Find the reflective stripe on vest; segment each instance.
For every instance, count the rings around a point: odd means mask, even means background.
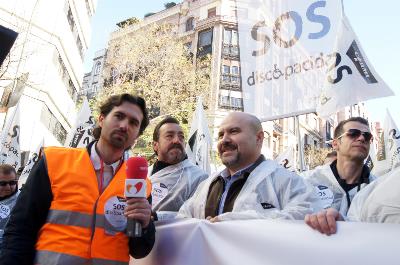
[[[60,253],[48,251],[38,251],[36,256],[35,265],[126,265],[129,263],[125,262],[113,261],[101,259],[86,259],[71,255]]]
[[[50,210],[47,219],[47,223],[63,225],[67,225],[80,227],[85,228],[91,228],[93,220],[93,215],[89,214],[75,212],[62,210]],[[110,225],[103,214],[96,214],[96,222],[95,227],[99,228],[103,228]]]

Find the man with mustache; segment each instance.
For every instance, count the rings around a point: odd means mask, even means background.
[[[126,165],[123,155],[125,150],[131,147],[138,137],[142,134],[149,122],[146,106],[144,99],[128,94],[110,96],[100,107],[98,125],[93,134],[97,140],[91,143],[85,148],[46,147],[43,156],[33,168],[14,208],[5,231],[4,248],[0,260],[3,265],[86,264],[129,264],[130,255],[136,258],[144,257],[151,251],[155,238],[155,229],[151,217],[151,206],[145,198],[124,199],[124,184],[126,177]],[[125,232],[128,218],[139,221],[144,229],[142,237],[130,238]]]
[[[339,123],[334,132],[334,138],[332,144],[333,148],[337,151],[337,159],[330,164],[321,166],[302,174],[305,178],[315,186],[324,205],[325,210],[317,214],[307,215],[305,221],[308,225],[317,230],[328,235],[336,230],[336,221],[341,216],[346,216],[348,210],[355,195],[363,188],[376,178],[370,174],[368,167],[363,163],[369,153],[370,145],[372,138],[369,127],[368,121],[361,117],[352,117]]]
[[[312,186],[307,184],[300,176],[283,168],[274,161],[265,159],[261,152],[264,135],[260,120],[252,115],[240,112],[231,112],[221,123],[218,134],[218,151],[220,159],[226,168],[222,171],[202,182],[197,189],[194,195],[180,209],[177,217],[205,218],[213,222],[237,219],[288,219],[301,220],[308,213],[320,210],[320,201]]]
[[[152,185],[152,208],[154,212],[165,211],[170,211],[177,212],[183,203],[191,197],[196,189],[200,182],[209,177],[202,169],[190,162],[184,150],[185,140],[184,133],[177,119],[170,117],[166,117],[156,125],[153,134],[153,150],[157,156],[157,160],[153,166],[149,168],[150,178]]]

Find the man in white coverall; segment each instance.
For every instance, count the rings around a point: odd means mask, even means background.
[[[303,219],[306,214],[320,210],[320,201],[313,187],[305,182],[301,177],[285,169],[273,161],[265,159],[261,153],[261,149],[264,136],[261,122],[255,116],[240,112],[232,112],[221,123],[218,135],[218,152],[222,162],[226,166],[224,170],[209,178],[201,183],[192,197],[180,209],[178,217],[206,218],[212,222],[237,219],[262,219],[266,218],[293,219]]]
[[[315,228],[316,229],[325,234],[333,234],[337,232],[336,221],[370,222],[377,223],[393,223],[400,224],[400,167],[397,168],[378,178],[358,193],[354,198],[348,212],[347,217],[342,216],[336,209],[331,208],[327,210],[325,215],[321,217]]]
[[[153,147],[154,151],[157,155],[157,161],[149,169],[149,178],[152,183],[152,210],[157,212],[160,211],[170,211],[177,212],[184,202],[190,198],[193,194],[200,182],[209,177],[202,169],[190,162],[184,150],[185,140],[183,131],[178,121],[172,117],[165,117],[155,128],[153,134]]]
[[[313,170],[302,173],[303,177],[314,185],[318,191],[321,199],[324,203],[324,209],[332,208],[339,212],[342,216],[346,216],[347,212],[356,193],[365,187],[376,178],[370,174],[368,167],[363,163],[369,153],[370,145],[372,138],[369,127],[368,121],[360,117],[352,117],[339,123],[334,132],[334,138],[332,144],[333,148],[337,151],[337,160],[329,164],[318,167]],[[329,216],[335,212],[331,209],[312,215],[308,215],[305,219],[306,223],[313,228],[323,232],[324,229],[320,229],[320,221],[324,227],[328,215]]]

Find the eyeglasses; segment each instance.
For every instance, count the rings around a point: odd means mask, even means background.
[[[13,180],[9,181],[0,181],[0,186],[6,186],[7,184],[11,186],[14,186],[18,184],[18,181],[16,180]]]
[[[336,138],[339,139],[344,136],[346,135],[352,139],[356,139],[361,135],[363,135],[364,139],[368,142],[372,140],[373,135],[369,132],[364,132],[358,129],[349,129],[349,130],[345,132],[341,135]]]

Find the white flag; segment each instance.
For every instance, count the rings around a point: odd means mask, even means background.
[[[203,105],[201,97],[198,97],[197,103],[196,110],[193,117],[190,130],[188,142],[186,146],[186,152],[189,159],[200,167],[206,172],[210,174],[211,170],[210,163],[210,153],[212,145],[212,141],[209,133],[207,120],[203,109]]]
[[[9,108],[9,110],[6,124],[5,125],[1,134],[1,140],[0,159],[2,164],[8,164],[13,166],[17,170],[21,167],[21,156],[19,140],[20,132],[20,112],[19,108],[20,102],[15,107]]]
[[[294,151],[292,147],[288,147],[285,151],[278,155],[274,160],[285,168],[291,171],[295,171],[296,170],[294,165],[295,165],[294,155]]]
[[[330,115],[345,107],[370,99],[395,95],[391,89],[390,89],[377,73],[367,58],[361,47],[360,43],[351,27],[345,15],[340,24],[339,34],[338,34],[336,51],[335,55],[336,61],[333,68],[327,72],[328,78],[321,95],[317,111],[319,115],[325,117]]]
[[[18,187],[22,187],[26,182],[29,175],[33,167],[39,159],[40,151],[43,146],[44,148],[44,139],[43,137],[35,149],[30,152],[28,161],[25,166],[19,178],[18,183]]]
[[[366,58],[344,14],[341,0],[322,1],[308,0],[297,1],[285,0],[276,1],[272,0],[236,0],[237,6],[243,96],[244,110],[262,119],[267,120],[277,116],[292,116],[317,110],[322,114],[329,114],[344,106],[373,98],[393,95],[393,93],[378,76]]]
[[[82,106],[77,118],[75,125],[71,130],[68,135],[65,142],[65,146],[77,148],[78,147],[86,147],[93,139],[92,131],[95,125],[95,121],[93,116],[88,102],[86,97],[83,102]]]
[[[385,145],[386,157],[388,168],[389,171],[400,165],[400,132],[393,119],[389,111],[387,110],[386,116],[385,118],[383,132],[385,141]]]

